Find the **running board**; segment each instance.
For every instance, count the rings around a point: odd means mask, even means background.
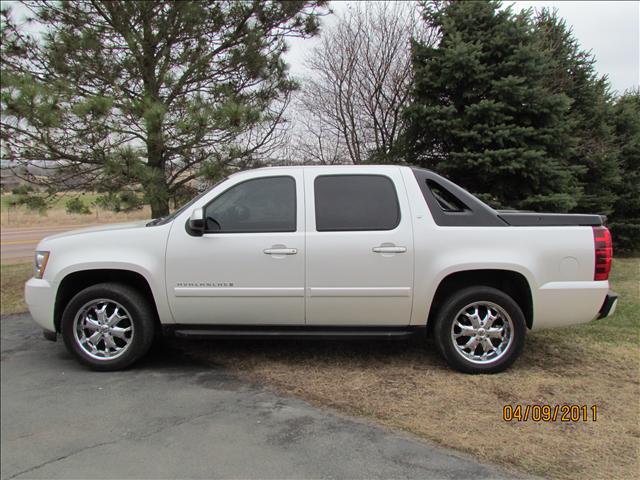
[[[177,325],[173,326],[165,325],[163,329],[165,333],[176,337],[193,339],[224,338],[305,338],[326,339],[375,338],[407,338],[421,331],[424,332],[424,327],[378,328],[355,328],[339,327],[335,328],[327,327],[277,327],[249,326],[245,327],[233,326],[213,326]]]

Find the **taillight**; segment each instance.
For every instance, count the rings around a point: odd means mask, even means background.
[[[601,226],[599,227],[593,227],[595,257],[594,280],[598,281],[607,280],[610,272],[613,253],[612,242],[610,232],[606,227]]]

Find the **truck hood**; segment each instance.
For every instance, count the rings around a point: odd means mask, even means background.
[[[101,225],[79,229],[72,230],[49,236],[41,240],[44,242],[74,236],[99,232],[116,231],[116,230],[133,229],[145,228],[145,227],[149,220],[141,220],[143,221],[128,222],[126,223],[110,224]]]

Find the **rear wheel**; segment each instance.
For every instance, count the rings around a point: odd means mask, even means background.
[[[86,288],[73,297],[64,311],[61,323],[63,340],[68,350],[76,356],[80,362],[97,370],[116,370],[126,368],[140,358],[149,350],[154,338],[155,329],[153,313],[146,299],[137,291],[124,285],[115,283],[103,283]]]
[[[438,348],[451,367],[466,373],[495,373],[503,371],[511,365],[521,353],[526,335],[526,323],[521,309],[513,299],[502,291],[489,287],[477,286],[464,289],[450,296],[439,311],[436,320],[435,331]]]

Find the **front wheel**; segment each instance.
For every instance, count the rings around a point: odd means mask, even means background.
[[[83,290],[73,297],[64,310],[61,323],[63,340],[67,348],[82,363],[96,370],[116,370],[126,368],[144,355],[149,349],[154,338],[155,328],[154,317],[147,300],[137,291],[125,285],[114,283],[104,283],[91,286]]]
[[[437,346],[449,365],[457,370],[467,373],[495,373],[503,371],[509,367],[521,353],[524,343],[527,326],[522,311],[514,300],[502,291],[489,287],[477,286],[467,288],[453,294],[445,301],[436,318],[435,332]]]

